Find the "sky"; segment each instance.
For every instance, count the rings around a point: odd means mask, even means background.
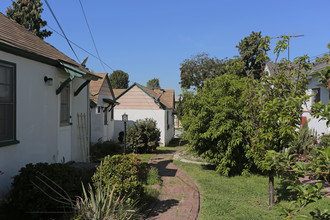
[[[239,54],[236,47],[240,40],[247,36],[253,31],[261,31],[263,36],[276,37],[282,35],[305,35],[302,37],[292,38],[290,42],[290,58],[307,54],[312,57],[328,52],[327,45],[330,41],[330,0],[249,0],[123,0],[81,0],[101,59],[110,67],[102,66],[99,60],[73,45],[74,50],[81,63],[88,55],[87,67],[96,72],[106,72],[110,74],[115,70],[123,70],[129,74],[130,85],[136,82],[146,86],[147,81],[153,78],[158,78],[163,89],[175,89],[176,95],[181,94],[180,81],[180,64],[186,59],[203,52],[208,53],[210,57],[229,58]],[[97,54],[86,24],[79,0],[47,0],[69,40],[73,42],[96,56]],[[44,39],[49,43],[73,59],[77,59],[64,38],[54,32],[51,37]],[[60,29],[45,3],[42,18],[47,21],[49,26],[60,33]],[[5,13],[7,7],[11,6],[11,0],[0,0],[0,12]],[[271,49],[273,50],[278,39],[271,39]],[[270,51],[269,56],[274,59],[274,55]]]

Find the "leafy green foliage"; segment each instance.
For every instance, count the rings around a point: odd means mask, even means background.
[[[39,163],[35,164],[28,164],[19,170],[19,174],[15,176],[12,185],[12,190],[10,196],[12,205],[18,210],[24,212],[46,212],[71,211],[71,203],[67,198],[74,200],[74,196],[81,195],[81,181],[79,173],[76,169],[64,164],[56,164]],[[61,195],[66,195],[65,197]]]
[[[220,60],[215,57],[211,59],[207,53],[202,53],[191,57],[190,59],[185,59],[181,65],[180,69],[181,73],[181,88],[186,89],[194,88],[195,89],[202,87],[206,79],[213,79],[217,76],[221,75],[225,73],[225,68],[226,60]]]
[[[254,158],[257,165],[264,170],[271,170],[273,166],[272,158],[267,158],[267,151],[272,150],[278,152],[289,146],[297,136],[297,129],[301,124],[302,104],[309,98],[305,93],[308,83],[305,71],[309,69],[309,65],[306,65],[307,61],[307,57],[303,57],[295,60],[295,64],[299,67],[295,68],[287,62],[280,63],[274,75],[264,75],[261,79],[261,83],[253,82],[249,87],[249,89],[246,106],[249,118],[248,123],[251,123],[247,126],[251,140],[251,146],[249,151],[249,155]]]
[[[51,36],[52,32],[45,29],[41,30],[43,27],[47,25],[47,22],[41,19],[41,15],[43,11],[42,7],[43,3],[39,0],[16,0],[16,2],[12,0],[12,7],[8,7],[6,12],[8,17],[12,18],[14,20],[22,26],[27,29],[40,38],[43,39],[47,37]]]
[[[316,62],[321,62],[325,61],[329,62],[330,60],[330,43],[328,43],[327,46],[328,50],[329,48],[329,53],[325,54],[321,57],[317,57],[315,61]]]
[[[293,141],[291,145],[290,150],[294,151],[295,153],[302,154],[308,152],[308,148],[312,146],[316,143],[317,139],[317,134],[315,130],[311,130],[308,128],[308,124],[307,121],[306,121],[303,126],[302,129],[299,130],[296,137]]]
[[[147,88],[152,89],[159,89],[161,88],[159,83],[159,79],[158,78],[154,78],[152,79],[147,82]]]
[[[127,131],[127,149],[132,152],[137,153],[142,153],[153,152],[159,144],[160,136],[160,131],[156,126],[156,122],[155,120],[146,118],[147,119],[141,120],[136,120],[132,126],[128,126]]]
[[[241,59],[244,63],[244,73],[248,76],[253,76],[253,78],[258,79],[260,78],[263,71],[266,63],[269,59],[260,59],[261,56],[265,54],[270,50],[269,45],[269,40],[265,41],[262,37],[261,32],[253,32],[253,30],[251,34],[240,41],[238,46],[236,46],[238,49]]]
[[[183,104],[185,111],[181,121],[186,133],[185,138],[188,140],[190,149],[205,157],[209,161],[217,164],[217,171],[222,174],[229,175],[241,173],[245,170],[249,169],[250,163],[245,156],[246,153],[244,148],[246,144],[245,133],[243,125],[243,118],[241,117],[245,102],[244,93],[246,89],[246,78],[240,79],[238,76],[225,74],[212,80],[206,80],[204,87],[198,90],[197,95],[188,96]]]
[[[114,193],[115,196],[120,196],[125,197],[126,204],[133,204],[144,195],[143,184],[142,184],[146,177],[147,173],[146,165],[139,159],[137,155],[133,154],[129,154],[127,155],[116,155],[111,157],[107,155],[103,160],[92,178],[94,187],[102,187],[105,189],[110,186],[110,188],[116,186]]]
[[[121,70],[116,70],[111,73],[109,77],[111,84],[111,85],[113,89],[127,89],[128,87],[129,81],[129,77],[128,73],[125,72]]]
[[[94,161],[98,161],[102,160],[105,156],[110,155],[114,155],[122,152],[122,150],[121,146],[117,143],[113,141],[107,141],[103,142],[99,142],[91,146],[90,151],[91,160]]]
[[[115,189],[116,191],[116,186],[107,186],[105,191],[100,185],[96,186],[95,191],[89,184],[88,194],[87,194],[84,186],[82,186],[83,190],[83,198],[79,197],[75,206],[75,215],[74,220],[79,220],[102,219],[130,219],[134,217],[134,212],[129,212],[126,210],[134,210],[134,207],[128,207],[124,202],[124,198],[119,197],[114,195]]]
[[[316,211],[310,212],[310,213],[312,217],[312,219],[325,220],[326,220],[330,219],[330,212],[329,214],[328,209],[326,209],[321,211],[321,210],[317,208]]]
[[[322,136],[321,135],[321,139],[319,145],[324,149],[329,146],[330,146],[330,134],[326,134]]]

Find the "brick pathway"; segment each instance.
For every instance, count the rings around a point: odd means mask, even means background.
[[[163,183],[162,184],[161,193],[159,197],[159,201],[156,202],[149,207],[147,211],[147,219],[151,220],[158,219],[170,220],[175,219],[181,219],[179,220],[188,219],[197,219],[199,208],[200,196],[198,188],[195,183],[191,180],[185,172],[177,167],[172,163],[173,154],[156,154],[149,160],[149,164],[158,168],[159,170],[159,174]]]

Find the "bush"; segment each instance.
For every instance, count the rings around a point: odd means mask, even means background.
[[[216,171],[223,175],[232,175],[241,174],[253,170],[253,161],[246,156],[247,152],[246,148],[248,136],[245,130],[244,117],[245,96],[247,80],[246,78],[241,78],[235,75],[225,74],[214,79],[205,81],[203,88],[199,89],[196,94],[184,93],[185,99],[183,103],[184,114],[181,121],[185,132],[184,138],[188,141],[188,146],[190,150],[198,155],[203,157],[208,161],[216,164]]]
[[[91,160],[94,161],[98,161],[102,160],[105,156],[110,155],[114,155],[122,152],[122,150],[119,144],[113,141],[106,141],[104,142],[99,142],[91,146],[90,150]]]
[[[12,205],[18,210],[24,212],[56,212],[71,211],[71,202],[77,195],[81,195],[81,179],[77,170],[65,164],[58,164],[39,163],[35,164],[28,164],[19,170],[19,174],[15,176],[12,185],[12,190],[10,196]],[[58,193],[64,196],[63,197],[57,194]]]
[[[147,173],[146,165],[139,159],[137,155],[133,154],[127,155],[116,155],[111,157],[107,155],[103,160],[92,178],[94,187],[102,187],[105,189],[110,186],[110,188],[116,186],[114,193],[117,196],[125,196],[127,204],[132,204],[136,202],[143,194],[143,181],[145,180]]]
[[[330,134],[326,134],[322,136],[321,135],[321,139],[319,145],[319,146],[324,149],[330,146]]]
[[[126,211],[134,209],[134,207],[127,207],[124,203],[124,199],[114,195],[115,187],[114,185],[111,189],[109,185],[105,190],[101,187],[96,187],[94,191],[90,185],[89,186],[88,195],[84,186],[82,186],[84,194],[83,198],[79,197],[75,206],[76,213],[75,214],[74,220],[79,220],[102,219],[131,219],[136,213]]]
[[[142,153],[153,152],[159,145],[160,135],[160,131],[156,126],[156,121],[152,119],[148,119],[142,120],[137,120],[134,124],[133,126],[128,126],[127,133],[127,149],[132,152],[137,153]]]

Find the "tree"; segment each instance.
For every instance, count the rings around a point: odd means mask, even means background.
[[[128,73],[125,72],[121,70],[116,70],[111,74],[110,74],[109,78],[113,89],[127,89],[128,87],[129,81],[129,77]]]
[[[248,171],[251,167],[251,160],[247,160],[245,149],[246,141],[245,136],[246,136],[243,125],[243,118],[239,116],[243,114],[245,102],[246,81],[249,79],[239,77],[235,74],[225,74],[212,79],[206,80],[204,86],[198,90],[196,96],[189,92],[184,94],[184,102],[181,103],[185,112],[181,121],[185,131],[185,137],[188,141],[188,145],[191,150],[204,157],[209,161],[216,164],[218,172],[223,175],[229,175],[240,174]]]
[[[215,57],[214,58],[210,58],[207,53],[202,53],[191,57],[190,59],[185,59],[181,65],[180,69],[181,73],[181,88],[186,89],[194,88],[195,90],[202,87],[206,79],[213,79],[217,76],[221,75],[225,73],[225,68],[226,60],[220,60]]]
[[[269,202],[270,206],[274,206],[274,177],[276,173],[276,166],[274,153],[281,152],[286,148],[288,148],[298,135],[298,131],[301,124],[301,116],[303,112],[302,105],[309,97],[306,92],[308,81],[307,76],[307,72],[311,67],[307,56],[295,58],[293,65],[288,60],[283,60],[276,65],[274,73],[271,75],[266,73],[261,75],[260,82],[254,80],[248,87],[245,109],[246,124],[247,131],[250,141],[250,146],[247,156],[252,157],[258,167],[269,174]],[[284,39],[279,41],[274,51],[277,55],[276,62],[279,54],[287,48],[289,37],[284,37]],[[265,39],[267,42],[269,39]]]
[[[161,88],[159,83],[159,79],[158,78],[154,78],[150,80],[147,82],[147,87],[150,89],[159,89]]]
[[[270,50],[269,45],[269,39],[265,38],[262,38],[261,33],[262,32],[255,32],[251,31],[253,32],[248,36],[241,40],[237,46],[240,56],[245,65],[244,68],[244,75],[248,76],[252,76],[256,79],[260,78],[263,71],[266,63],[269,59],[261,54],[265,54]],[[260,47],[261,44],[265,44],[264,46]]]
[[[6,12],[8,17],[12,18],[14,20],[22,26],[27,29],[40,38],[43,39],[47,37],[51,36],[52,32],[45,29],[41,30],[43,27],[47,25],[47,21],[42,20],[41,17],[43,10],[42,5],[44,4],[39,0],[16,0],[16,2],[12,0],[12,7],[8,7]]]

